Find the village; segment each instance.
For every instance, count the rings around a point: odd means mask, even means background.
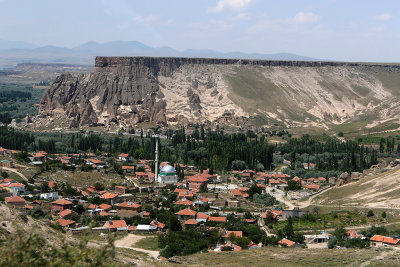
[[[198,250],[213,252],[236,251],[271,246],[305,248],[328,248],[355,238],[366,247],[400,246],[400,240],[391,236],[376,234],[367,237],[358,230],[347,229],[338,227],[335,231],[316,231],[302,232],[293,230],[292,219],[314,216],[308,207],[313,199],[321,193],[345,181],[358,179],[359,173],[337,177],[315,177],[304,179],[279,172],[263,172],[246,169],[241,171],[234,170],[222,176],[208,169],[200,170],[195,166],[165,162],[158,163],[158,157],[154,160],[136,159],[125,153],[114,155],[107,153],[50,154],[45,151],[27,153],[27,162],[18,161],[22,152],[0,148],[1,165],[0,198],[5,205],[28,215],[68,235],[75,236],[90,234],[104,236],[110,234],[117,234],[124,238],[128,235],[153,235],[167,234],[170,230],[179,231],[195,230],[201,232],[214,232],[219,237]],[[64,179],[53,176],[61,171],[83,177],[93,173],[102,175],[107,173],[106,180],[87,184],[87,179],[74,184],[64,175]],[[165,252],[152,254],[158,259],[165,259],[176,254]],[[313,168],[315,164],[303,163],[305,169]],[[26,168],[31,171],[31,178],[23,174]],[[276,231],[277,224],[282,227]],[[336,241],[332,246],[332,239]]]

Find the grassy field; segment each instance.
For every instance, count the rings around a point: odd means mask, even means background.
[[[148,237],[143,239],[142,239],[137,242],[133,245],[133,247],[140,248],[148,250],[157,251],[159,250],[158,245],[158,237]]]
[[[275,248],[266,248],[247,250],[236,252],[206,253],[182,257],[177,259],[186,266],[277,266],[281,267],[298,266],[298,267],[305,266],[360,266],[361,263],[367,263],[388,250],[382,249],[351,249],[339,250],[317,249],[316,250]],[[400,251],[395,251],[391,257],[396,258],[400,256]],[[389,263],[394,261],[391,259]]]

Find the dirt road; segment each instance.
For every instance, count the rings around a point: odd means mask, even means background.
[[[154,251],[138,248],[131,247],[135,244],[135,243],[142,239],[149,237],[155,237],[153,236],[143,236],[131,234],[129,234],[121,239],[115,241],[114,245],[118,248],[124,248],[133,250],[143,252],[148,254],[155,259],[157,259],[159,254],[159,252],[158,251]]]

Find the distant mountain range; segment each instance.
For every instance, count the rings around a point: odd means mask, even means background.
[[[137,41],[115,41],[104,43],[88,42],[73,48],[68,48],[48,45],[40,47],[34,44],[16,41],[9,41],[0,39],[0,68],[12,67],[20,63],[34,62],[35,63],[63,63],[70,64],[93,65],[95,56],[145,56],[168,57],[194,57],[217,58],[259,59],[272,60],[312,61],[317,59],[289,53],[265,54],[253,53],[231,52],[226,53],[212,50],[198,50],[194,49],[179,51],[169,47],[152,47]]]

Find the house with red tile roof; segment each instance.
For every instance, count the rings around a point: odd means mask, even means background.
[[[136,178],[142,181],[147,182],[149,181],[149,175],[147,173],[143,172],[135,172],[135,174]]]
[[[33,160],[33,161],[40,162],[45,162],[47,159],[47,153],[45,154],[46,153],[37,152],[39,153],[34,153],[32,154]]]
[[[127,188],[128,187],[122,186],[115,186],[115,193],[118,194],[126,194]]]
[[[318,191],[320,189],[320,185],[318,185],[313,183],[309,185],[304,185],[304,187],[312,191]]]
[[[227,239],[231,237],[232,236],[236,238],[241,238],[243,235],[242,231],[228,231],[224,229],[222,229],[220,230],[221,234],[221,237]]]
[[[141,215],[143,219],[144,218],[149,218],[150,216],[150,212],[144,211],[143,211]]]
[[[71,228],[75,226],[75,221],[61,218],[62,219],[55,220],[57,221],[52,222],[52,224],[59,224],[64,228]]]
[[[150,225],[155,226],[156,226],[158,231],[164,231],[166,229],[166,225],[164,223],[160,222],[156,219],[157,220],[152,220],[154,221],[150,222]]]
[[[189,206],[193,205],[193,202],[189,200],[184,197],[183,198],[175,202],[174,204],[177,205]]]
[[[127,231],[128,229],[128,227],[125,221],[126,220],[109,220],[102,226],[109,229],[109,231],[113,231],[111,232],[118,231]]]
[[[57,185],[58,184],[54,181],[49,181],[48,184],[49,188],[52,189],[56,187]]]
[[[311,163],[303,163],[303,165],[304,169],[308,170],[312,170],[315,169],[316,165],[317,164]]]
[[[359,230],[348,230],[346,233],[348,239],[352,239],[356,238],[365,239],[365,236],[361,234]]]
[[[230,190],[234,197],[235,196],[237,198],[239,197],[248,198],[249,196],[248,192],[247,194],[248,188],[246,187],[238,189],[232,189]]]
[[[189,219],[185,221],[184,224],[186,228],[189,227],[197,226],[199,223],[196,219]]]
[[[67,210],[60,211],[58,214],[59,217],[66,219],[66,218],[70,218],[72,215],[77,214],[76,212],[69,209],[65,209]]]
[[[108,201],[108,203],[112,204],[112,205],[119,200],[118,195],[119,194],[104,192],[106,193],[104,193],[99,197]]]
[[[57,212],[62,211],[68,209],[72,209],[73,205],[74,204],[70,201],[65,199],[59,199],[53,202],[52,203],[52,208],[51,208],[53,212]]]
[[[218,223],[224,223],[228,220],[227,219],[226,217],[216,217],[210,216],[208,219],[208,221],[210,221]]]
[[[209,215],[208,215],[202,212],[198,212],[196,215],[196,220],[199,222],[207,222],[209,217],[211,216]]]
[[[288,239],[285,238],[281,240],[278,243],[279,247],[290,247],[288,248],[300,247],[300,245],[295,242],[292,241]]]
[[[392,246],[400,245],[400,239],[379,235],[375,235],[370,238],[370,246],[373,247]]]
[[[131,160],[131,156],[130,158],[129,155],[130,154],[122,153],[118,155],[118,159],[122,161],[127,161]]]
[[[132,173],[133,175],[135,168],[135,166],[121,166],[122,170],[126,173]]]
[[[117,210],[117,214],[121,217],[131,217],[139,214],[141,209],[141,205],[130,201],[126,201],[117,205],[116,210]]]
[[[25,208],[23,207],[27,204],[26,203],[25,199],[19,196],[10,196],[12,197],[7,197],[5,198],[5,202],[9,205],[10,205],[16,208]]]
[[[195,219],[196,214],[197,212],[188,208],[181,210],[174,214],[178,215],[178,217],[180,220]]]
[[[27,210],[32,210],[34,207],[35,206],[27,204],[23,207]]]

